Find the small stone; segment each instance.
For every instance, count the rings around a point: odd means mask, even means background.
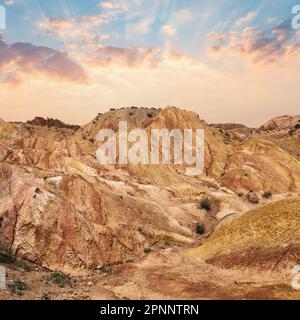
[[[259,199],[257,194],[255,192],[251,191],[247,194],[247,198],[249,202],[255,204],[259,203]]]

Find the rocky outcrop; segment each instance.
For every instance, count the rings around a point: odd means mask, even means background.
[[[255,204],[259,203],[259,199],[258,195],[255,192],[251,191],[247,194],[247,198],[250,203]]]
[[[223,124],[212,124],[211,126],[222,129],[226,130],[230,130],[249,129],[251,129],[246,126],[242,124],[232,123],[227,123]]]
[[[300,116],[284,116],[272,119],[255,131],[253,135],[261,139],[265,139],[270,141],[281,148],[289,153],[299,160],[300,160]]]
[[[80,126],[72,125],[65,124],[65,123],[57,119],[48,118],[46,119],[42,117],[35,117],[34,119],[26,122],[29,125],[35,126],[50,127],[61,128],[66,129],[77,130],[81,127]]]
[[[298,192],[300,187],[300,162],[295,158],[271,142],[261,139],[255,138],[247,141],[236,146],[235,151],[230,157],[227,164],[226,171],[221,180],[221,184],[236,192],[247,192],[251,190],[258,192],[269,190],[277,193]]]
[[[296,127],[300,122],[300,116],[292,116],[284,115],[286,116],[282,116],[274,118],[269,121],[265,124],[260,127],[257,131],[259,133],[276,131],[277,132],[287,130],[289,130]]]
[[[196,240],[195,225],[199,220],[203,222],[210,233],[217,222],[209,214],[198,209],[196,205],[203,196],[212,195],[222,213],[222,217],[234,212],[241,213],[252,205],[237,196],[241,193],[271,191],[275,197],[286,193],[297,194],[300,189],[300,163],[295,157],[269,140],[253,135],[244,140],[232,133],[210,126],[196,114],[173,107],[168,107],[162,110],[129,108],[111,111],[105,114],[100,114],[90,123],[76,130],[57,121],[37,119],[29,124],[0,122],[0,236],[2,241],[11,246],[18,257],[29,260],[52,270],[58,270],[73,274],[80,274],[108,265],[123,263],[143,255],[145,247],[191,244]],[[129,128],[166,129],[203,129],[205,133],[205,173],[194,177],[186,176],[182,167],[170,165],[166,166],[129,165],[101,166],[96,160],[95,154],[97,147],[96,135],[101,128],[111,128],[117,131],[120,120],[128,120]]]
[[[174,243],[179,244],[192,242],[194,235],[189,225],[193,225],[197,218],[178,203],[177,213],[185,223],[179,225],[171,209],[166,209],[165,205],[172,202],[171,198],[172,194],[165,190],[157,190],[137,185],[127,186],[123,183],[103,179],[93,176],[78,174],[68,174],[61,176],[43,176],[41,172],[34,174],[30,171],[6,164],[1,164],[0,169],[1,182],[0,201],[0,222],[1,241],[12,248],[18,257],[38,264],[49,269],[62,271],[69,274],[78,275],[109,265],[120,264],[140,256],[144,254],[144,248],[153,246],[157,243]],[[153,198],[158,192],[161,199]]]

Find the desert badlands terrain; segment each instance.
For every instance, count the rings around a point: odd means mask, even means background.
[[[7,290],[0,290],[0,299],[300,299],[300,291],[292,287],[292,268],[300,263],[300,116],[283,116],[271,120],[259,128],[250,128],[235,124],[208,124],[195,113],[172,107],[157,109],[132,107],[108,111],[82,127],[67,125],[57,120],[39,118],[23,123],[0,121],[0,263],[7,268]],[[97,134],[102,127],[118,130],[119,121],[128,121],[129,128],[160,129],[203,129],[205,133],[205,172],[197,176],[187,176],[183,166],[163,165],[100,165],[96,160]]]

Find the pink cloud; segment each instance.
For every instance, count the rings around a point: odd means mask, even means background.
[[[84,16],[79,19],[74,19],[50,18],[39,23],[38,26],[41,31],[56,36],[61,40],[67,45],[71,43],[77,42],[90,43],[94,43],[98,41],[98,37],[96,31],[103,22],[103,16],[99,14],[95,14],[97,15]]]
[[[272,63],[281,59],[285,60],[289,60],[300,54],[300,38],[298,33],[291,29],[290,23],[287,21],[267,30],[252,26],[244,28],[241,32],[238,32],[233,30],[225,34],[213,33],[208,38],[208,49],[215,54],[226,54],[244,57],[252,63],[259,63],[263,64]]]
[[[150,67],[154,67],[159,61],[159,50],[152,48],[125,48],[110,46],[101,46],[95,51],[94,56],[90,61],[93,64],[101,66],[108,66],[113,64],[122,65],[128,67],[138,67],[142,65],[146,65]]]
[[[57,51],[48,47],[36,46],[29,43],[22,42],[11,44],[7,44],[4,40],[0,38],[0,65],[1,69],[0,74],[0,81],[7,83],[20,83],[29,76],[42,75],[54,79],[69,82],[77,82],[81,83],[87,81],[87,76],[85,70],[65,53]]]
[[[14,0],[4,0],[4,4],[8,6],[13,5],[15,3]]]

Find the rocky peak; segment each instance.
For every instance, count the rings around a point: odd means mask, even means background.
[[[64,129],[78,130],[80,127],[81,126],[73,125],[69,125],[57,119],[47,118],[46,119],[42,117],[35,117],[33,120],[25,122],[28,124],[34,126],[48,127],[52,127]]]
[[[257,130],[258,132],[267,131],[279,131],[292,129],[296,127],[296,126],[300,124],[300,115],[296,116],[290,116],[287,115],[278,117],[272,119],[262,126]]]

